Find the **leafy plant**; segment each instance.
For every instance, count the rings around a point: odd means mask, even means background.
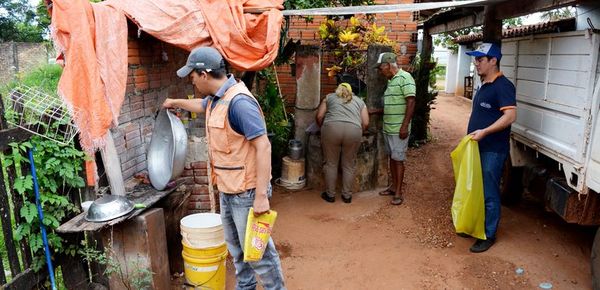
[[[33,188],[32,174],[21,174],[30,170],[20,170],[29,168],[28,150],[33,149],[35,163],[40,193],[40,201],[44,215],[43,223],[46,227],[49,246],[53,253],[74,256],[77,251],[77,245],[69,245],[54,231],[60,224],[71,215],[80,211],[68,198],[70,192],[86,186],[81,176],[84,153],[74,147],[72,143],[68,145],[62,145],[38,136],[32,136],[29,141],[10,144],[10,153],[1,156],[4,171],[11,167],[16,174],[11,195],[16,196],[23,200],[22,207],[18,209],[18,214],[23,222],[17,225],[14,235],[16,241],[27,241],[30,246],[33,258],[32,267],[37,272],[45,265],[44,249],[40,230],[40,226]],[[24,84],[50,94],[55,94],[57,85],[62,69],[56,65],[46,65],[26,75],[18,75],[19,82],[14,82],[0,89],[0,93],[4,94],[16,86]],[[46,126],[49,132],[57,132],[57,128],[63,125],[60,121],[49,124],[41,124]],[[6,116],[10,117],[12,112],[8,109]]]
[[[280,171],[280,160],[286,155],[287,151],[288,142],[291,136],[293,125],[293,117],[286,112],[284,102],[280,95],[275,74],[272,69],[268,68],[261,71],[257,74],[257,92],[256,96],[259,103],[264,114],[268,133],[269,133],[272,147],[272,174],[277,175]]]
[[[115,274],[126,289],[131,290],[146,289],[150,289],[152,281],[153,272],[146,268],[144,263],[142,263],[142,259],[138,255],[137,259],[128,263],[127,266],[128,271],[122,268],[117,256],[110,245],[102,252],[90,247],[85,247],[78,252],[83,257],[85,261],[91,262],[95,262],[106,267],[104,274],[109,276]]]
[[[35,135],[27,142],[9,144],[11,148],[11,154],[4,156],[3,165],[7,167],[12,165],[16,168],[15,172],[21,172],[20,167],[28,166],[27,150],[34,148],[34,158],[40,193],[40,201],[44,214],[43,224],[47,227],[47,237],[50,248],[55,252],[73,256],[76,252],[76,246],[63,244],[63,240],[54,230],[71,214],[78,213],[79,210],[67,197],[70,190],[86,186],[81,175],[84,153],[70,145],[68,146],[62,145]],[[33,188],[33,182],[31,174],[24,175],[17,175],[14,182],[14,190],[23,200],[23,204],[19,211],[19,215],[25,222],[18,225],[15,231],[15,241],[25,240],[29,243],[33,256],[32,268],[38,272],[45,264],[44,251],[38,215]]]
[[[366,61],[366,50],[369,45],[374,44],[391,45],[395,44],[387,37],[384,26],[379,26],[371,20],[373,19],[368,17],[366,22],[361,22],[357,17],[351,17],[349,21],[338,19],[329,19],[320,25],[318,30],[323,50],[331,53],[332,60],[326,69],[329,77],[334,77],[340,74],[349,74],[361,77],[360,73]]]
[[[12,82],[0,89],[0,94],[6,96],[11,90],[19,85],[25,85],[29,87],[33,87],[49,95],[56,95],[58,82],[62,73],[62,69],[59,65],[53,64],[46,64],[26,74],[17,74],[17,81]]]

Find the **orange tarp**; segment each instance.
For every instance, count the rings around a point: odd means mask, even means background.
[[[127,74],[127,25],[125,17],[118,9],[105,5],[92,5],[87,1],[54,0],[52,11],[52,32],[55,44],[60,51],[65,54],[65,66],[58,85],[58,93],[65,101],[73,114],[74,121],[80,131],[80,141],[83,149],[89,153],[104,146],[104,138],[112,122],[116,123],[124,97]]]
[[[276,57],[279,44],[280,30],[283,18],[281,11],[283,0],[214,0],[192,1],[168,0],[108,0],[103,3],[120,7],[132,21],[136,22],[142,30],[165,42],[175,45],[189,51],[198,46],[214,46],[232,66],[238,69],[254,71],[262,69],[270,65]],[[262,14],[244,14],[244,9],[265,10]]]
[[[119,112],[124,98],[127,75],[127,26],[124,14],[133,21],[144,31],[160,40],[177,46],[189,51],[198,46],[212,46],[219,50],[227,61],[234,67],[241,70],[260,70],[270,65],[276,57],[279,44],[279,34],[283,17],[281,12],[283,0],[214,0],[192,1],[160,0],[110,0],[91,5],[87,0],[53,0],[52,25],[53,37],[61,53],[65,54],[65,69],[59,83],[59,93],[74,112],[74,119],[81,132],[80,137],[82,147],[90,153],[103,146],[106,133],[111,126],[117,124]],[[249,8],[264,11],[260,14],[244,14],[244,10]]]

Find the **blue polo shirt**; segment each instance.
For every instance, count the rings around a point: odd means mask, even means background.
[[[230,125],[234,131],[241,135],[245,136],[247,140],[251,140],[260,136],[266,134],[266,130],[265,123],[262,116],[259,105],[253,98],[244,94],[239,94],[234,96],[229,106],[228,119]],[[202,105],[206,110],[209,98],[213,99],[211,110],[212,110],[219,99],[224,96],[225,92],[230,88],[237,83],[233,75],[230,75],[225,83],[221,87],[214,96],[205,97],[202,101]]]
[[[500,72],[492,82],[483,83],[473,99],[472,110],[468,125],[468,134],[476,130],[486,128],[498,120],[503,114],[503,110],[512,108],[516,108],[516,91],[514,85]],[[509,142],[511,126],[510,126],[500,131],[490,134],[479,141],[479,148],[480,152],[488,152],[509,153]]]

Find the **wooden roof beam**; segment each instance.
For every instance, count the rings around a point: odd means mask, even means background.
[[[436,21],[432,23],[427,22],[426,26],[428,29],[430,34],[435,34],[454,31],[471,27],[476,26],[483,25],[484,21],[484,15],[483,10],[477,12],[473,11],[470,15],[463,16],[459,18],[453,19],[446,22],[440,21]]]
[[[558,8],[574,5],[584,1],[572,0],[526,0],[528,1],[520,0],[509,0],[496,5],[495,14],[496,19],[507,19],[526,15],[537,12],[545,11]]]

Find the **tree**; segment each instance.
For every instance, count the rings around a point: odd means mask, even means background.
[[[474,33],[481,33],[483,27],[479,26],[474,26],[476,27],[472,27],[450,32],[442,33],[438,35],[434,38],[434,45],[439,46],[446,48],[454,53],[458,53],[458,45],[454,41],[455,38],[462,35],[466,35]],[[515,18],[505,19],[503,21],[503,28],[511,28],[522,25],[523,20],[520,16]]]
[[[564,7],[543,12],[540,17],[542,20],[547,21],[554,21],[562,19],[570,18],[575,16],[575,13],[574,8],[570,7]]]
[[[42,42],[46,33],[50,22],[44,5],[41,1],[37,7],[32,7],[27,0],[0,0],[0,42],[12,41],[25,42]]]

